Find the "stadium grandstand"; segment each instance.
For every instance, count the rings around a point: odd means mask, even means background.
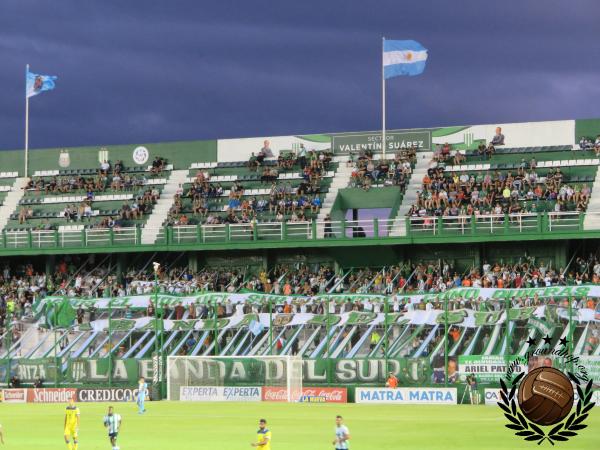
[[[132,386],[141,375],[151,379],[154,397],[180,398],[168,390],[167,367],[173,357],[256,358],[277,356],[303,358],[305,385],[346,386],[351,399],[356,386],[383,386],[391,367],[404,385],[463,385],[466,374],[483,360],[502,366],[507,355],[524,355],[528,339],[555,344],[566,338],[573,353],[583,358],[600,380],[600,185],[600,119],[388,130],[384,152],[379,132],[321,134],[80,148],[33,149],[28,173],[22,173],[22,153],[15,151],[0,152],[0,293],[0,382],[12,386]],[[481,388],[498,385],[499,374],[481,372]],[[264,382],[244,378],[242,385]]]

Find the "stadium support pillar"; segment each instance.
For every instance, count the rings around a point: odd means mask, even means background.
[[[213,335],[214,345],[213,344],[214,351],[214,355],[218,357],[219,351],[218,344],[218,327],[217,306],[217,302],[215,301],[213,305],[213,321],[214,331]]]
[[[385,368],[385,373],[387,373],[389,369],[388,366],[388,354],[389,332],[389,324],[388,322],[389,304],[387,295],[384,299],[384,343],[383,341],[384,347]]]
[[[112,387],[112,349],[113,351],[112,342],[112,299],[109,299],[108,306],[109,315],[108,318],[108,377],[108,384],[109,388]]]
[[[153,376],[154,380],[156,380],[156,389],[160,386],[160,358],[160,353],[158,337],[159,330],[158,329],[159,316],[158,299],[158,272],[159,268],[155,264],[154,271],[154,285],[153,289],[154,305],[154,330],[155,334],[154,347],[154,357],[156,360],[155,366],[158,373]]]
[[[268,300],[269,316],[269,354],[273,355],[273,330],[272,309],[272,303],[270,298],[270,296]]]
[[[55,327],[54,329],[54,341],[55,339],[54,346],[54,350],[55,370],[55,387],[58,388],[58,374],[59,370],[58,357],[57,348],[59,344],[57,338],[57,331]]]
[[[327,359],[329,359],[329,353],[330,333],[330,320],[329,303],[330,299],[327,304],[326,313],[326,351]]]
[[[11,340],[12,336],[12,312],[7,310],[6,319],[5,317],[6,323],[6,333],[5,338],[6,358],[5,357],[6,364],[6,381],[7,389],[10,385],[10,369],[11,365],[10,354],[10,348],[12,344]]]
[[[448,385],[448,361],[449,343],[448,339],[449,335],[448,324],[448,300],[447,295],[444,299],[444,358],[445,376],[444,381],[446,388]]]
[[[568,310],[569,316],[568,327],[568,335],[569,355],[573,355],[574,348],[573,337],[574,332],[573,325],[573,310],[572,299],[568,299]],[[569,369],[573,374],[573,363],[572,358],[570,358]]]
[[[511,342],[510,339],[510,309],[511,305],[510,298],[507,297],[505,306],[506,310],[505,331],[505,364],[508,369],[509,363]]]

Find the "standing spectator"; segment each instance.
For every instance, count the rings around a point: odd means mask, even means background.
[[[82,324],[84,320],[84,316],[85,312],[82,306],[83,305],[80,305],[76,313],[77,321],[78,325],[80,325]]]
[[[300,146],[298,152],[298,161],[302,170],[306,167],[306,162],[307,164],[306,157],[307,151],[303,144],[300,144]]]
[[[389,372],[387,381],[386,382],[386,387],[391,388],[397,388],[399,383],[398,379],[394,374],[393,372]]]
[[[497,127],[495,131],[495,135],[492,139],[491,143],[493,146],[504,145],[504,141],[505,137],[502,133],[502,131],[501,127]]]
[[[184,315],[185,309],[182,302],[178,302],[180,303],[175,307],[175,320],[182,320]]]

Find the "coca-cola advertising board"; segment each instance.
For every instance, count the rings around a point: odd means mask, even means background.
[[[303,387],[302,392],[302,397],[306,399],[312,399],[316,398],[320,399],[325,403],[347,403],[347,388],[338,387]],[[262,401],[281,402],[287,402],[287,389],[284,387],[262,387]]]

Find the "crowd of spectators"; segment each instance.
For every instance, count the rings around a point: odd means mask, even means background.
[[[354,299],[350,297],[333,302],[323,299],[312,300],[303,297],[329,293],[343,294],[364,293],[386,295],[389,299],[388,307],[390,312],[409,311],[415,309],[443,309],[446,305],[438,299],[423,303],[411,303],[410,298],[399,294],[436,293],[459,287],[504,288],[527,288],[600,283],[600,259],[592,255],[573,258],[567,269],[554,267],[550,262],[529,257],[509,262],[489,262],[484,260],[480,266],[458,271],[450,261],[441,260],[417,263],[406,262],[396,266],[336,271],[331,264],[280,264],[269,270],[238,267],[206,268],[195,272],[180,266],[167,267],[158,274],[158,290],[162,293],[182,295],[213,291],[234,293],[243,290],[279,295],[299,295],[293,302],[233,303],[228,299],[214,303],[179,304],[160,310],[164,317],[175,319],[207,318],[215,316],[222,318],[238,314],[269,312],[270,304],[274,313],[298,313],[333,314],[353,311],[384,312],[386,303],[378,297]],[[53,273],[48,275],[29,264],[18,266],[14,270],[6,263],[0,275],[0,336],[6,331],[8,315],[13,319],[11,341],[19,340],[22,332],[22,321],[33,321],[32,306],[35,300],[50,294],[72,297],[121,297],[154,293],[156,288],[153,269],[143,268],[117,276],[109,266],[100,265],[74,257],[59,261]],[[576,297],[541,299],[537,294],[514,296],[508,300],[512,307],[538,306],[544,304],[564,307],[570,303],[574,308],[597,308],[596,298]],[[506,299],[502,298],[484,301],[481,297],[457,296],[448,300],[448,309],[469,308],[482,311],[501,310],[506,307]],[[97,319],[97,309],[80,307],[76,310],[76,322],[80,324]],[[133,318],[135,313],[129,308],[117,310],[114,317]],[[151,296],[144,315],[154,316],[156,312]],[[415,345],[419,345],[426,336],[415,338]],[[429,348],[436,347],[433,341]]]
[[[580,150],[587,151],[593,150],[596,154],[596,156],[600,156],[600,135],[596,136],[595,140],[587,137],[586,136],[582,136],[579,142],[579,146]]]
[[[269,192],[264,195],[248,195],[248,189],[241,180],[236,180],[226,189],[221,182],[211,182],[211,173],[202,170],[198,171],[194,180],[189,187],[180,186],[175,196],[174,203],[170,210],[167,223],[171,225],[205,224],[209,225],[228,224],[251,224],[255,221],[287,222],[291,223],[307,221],[318,213],[322,205],[321,192],[323,179],[331,166],[332,156],[328,151],[306,150],[302,143],[296,152],[281,153],[273,164],[265,163],[272,160],[273,155],[269,141],[265,141],[264,146],[257,155],[252,154],[247,164],[248,170],[260,173],[260,186],[268,186]],[[300,180],[296,183],[278,178],[281,171],[296,171],[300,173]],[[225,205],[218,200],[227,193],[227,199]]]
[[[495,214],[513,214],[525,212],[531,213],[549,211],[557,212],[574,211],[585,211],[591,195],[591,188],[586,184],[565,183],[563,173],[559,167],[552,169],[543,176],[538,173],[536,160],[532,158],[529,162],[522,160],[519,168],[514,171],[493,171],[469,173],[465,172],[446,172],[443,166],[430,168],[422,181],[422,190],[418,192],[417,200],[408,213],[411,217],[444,216],[463,216]]]
[[[348,162],[348,166],[353,168],[351,176],[350,187],[356,187],[361,188],[367,191],[375,184],[382,184],[385,186],[398,186],[403,193],[408,183],[416,160],[416,148],[413,147],[396,152],[393,159],[375,159],[373,152],[369,150],[361,151],[358,155],[350,154]]]
[[[50,214],[39,223],[30,221],[36,217],[35,205],[25,204],[19,207],[17,217],[20,225],[33,225],[36,230],[55,230],[55,225],[48,220],[49,216],[66,219],[67,223],[88,221],[90,228],[118,228],[126,225],[132,220],[140,219],[146,214],[150,213],[153,206],[160,196],[160,191],[157,186],[148,186],[148,178],[143,174],[127,173],[120,159],[113,165],[106,160],[101,163],[96,175],[90,176],[76,175],[54,176],[49,178],[32,176],[25,189],[32,192],[34,196],[55,194],[80,193],[85,197],[79,202],[66,204],[62,211],[54,216]],[[93,203],[97,194],[109,191],[126,192],[135,192],[133,200],[124,202],[117,214],[100,214],[100,218],[94,221]],[[166,165],[166,160],[158,155],[152,165],[150,171],[152,177],[161,174]],[[39,212],[44,212],[42,207]]]

